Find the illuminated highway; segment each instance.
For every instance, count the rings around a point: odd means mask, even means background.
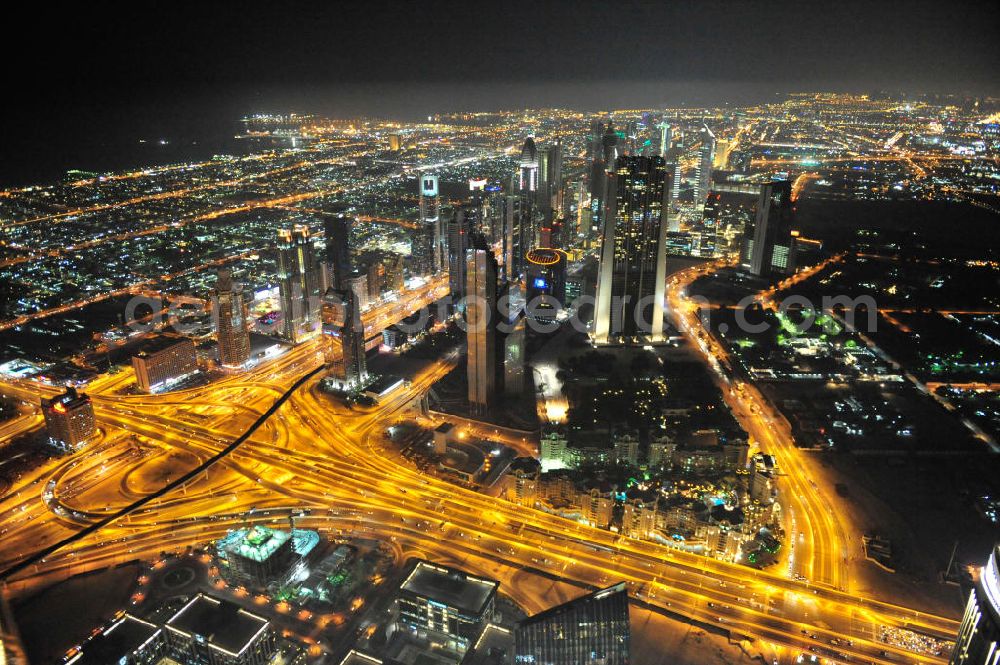
[[[318,378],[309,381],[241,447],[179,489],[34,565],[14,578],[12,589],[30,587],[77,572],[211,541],[245,519],[243,512],[256,506],[255,519],[268,507],[311,507],[302,524],[389,539],[404,548],[447,559],[460,552],[474,560],[498,562],[596,586],[619,579],[628,581],[634,595],[677,614],[792,649],[813,648],[824,654],[840,653],[875,662],[941,662],[938,658],[908,653],[872,639],[877,625],[912,627],[945,639],[954,634],[957,622],[848,593],[841,531],[786,433],[776,428],[759,395],[748,386],[736,386],[727,399],[761,448],[776,454],[785,473],[782,490],[802,536],[795,548],[796,567],[805,581],[677,551],[511,504],[424,475],[383,454],[376,443],[385,427],[403,417],[408,406],[453,367],[444,360],[433,363],[374,409],[353,411],[339,406],[318,390]],[[322,363],[318,339],[303,344],[245,374],[229,376],[211,385],[162,395],[120,396],[99,393],[117,382],[95,383],[93,394],[99,425],[111,435],[91,451],[36,471],[0,500],[0,514],[5,530],[0,558],[5,568],[124,505],[142,488],[142,467],[167,451],[184,451],[194,465],[221,450],[297,378]],[[721,362],[727,361],[690,313],[681,321],[683,330]],[[699,267],[672,279],[670,303],[682,312],[681,287],[710,267]],[[4,392],[32,400],[52,391],[23,381],[4,386]],[[405,307],[388,304],[370,314],[381,326],[405,314]],[[544,592],[520,587],[514,597],[531,606],[545,606]],[[127,433],[160,450],[135,454],[121,441]]]

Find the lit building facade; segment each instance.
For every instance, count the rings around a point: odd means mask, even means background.
[[[791,183],[787,181],[774,181],[761,186],[752,233],[748,231],[745,238],[744,265],[748,266],[750,273],[756,276],[765,276],[775,273],[793,273],[795,269],[795,249],[792,236],[793,204],[791,197]]]
[[[230,602],[200,593],[192,598],[164,624],[168,655],[179,663],[203,665],[265,665],[271,662],[278,649],[274,633],[271,629],[269,621]]]
[[[345,288],[346,282],[352,271],[352,265],[350,251],[350,238],[352,219],[346,215],[340,214],[333,216],[328,216],[324,221],[325,240],[326,242],[325,251],[328,274],[328,286],[338,289]]]
[[[278,269],[279,287],[282,315],[282,335],[295,344],[310,334],[317,325],[320,294],[320,271],[316,260],[314,246],[308,227],[304,226],[296,226],[291,229],[283,229],[279,232],[278,249]]]
[[[77,392],[75,388],[68,387],[65,393],[49,398],[41,398],[41,405],[50,444],[65,452],[72,452],[80,449],[94,436],[96,430],[93,406],[89,397],[85,394]]]
[[[250,338],[247,323],[247,305],[243,299],[242,285],[234,285],[230,270],[224,269],[219,271],[216,289],[218,311],[217,342],[220,364],[226,367],[237,368],[245,366],[250,356]]]
[[[514,662],[541,665],[630,665],[630,636],[629,603],[626,585],[622,582],[555,607],[519,622],[514,632]]]
[[[491,249],[486,248],[484,243],[479,243],[479,247],[468,250],[465,265],[467,284],[466,319],[468,399],[472,413],[479,416],[489,415],[496,405],[497,379],[497,315],[497,263]]]
[[[460,661],[475,644],[487,625],[494,617],[496,594],[499,585],[497,581],[473,576],[459,570],[419,560],[399,588],[392,607],[394,629],[440,645]]]
[[[978,581],[970,592],[965,611],[950,659],[950,665],[1000,665],[1000,546],[996,546],[980,573]]]
[[[330,367],[330,378],[344,390],[350,390],[363,386],[368,380],[365,350],[364,330],[356,297],[352,289],[339,290],[331,288],[324,295],[322,309],[322,326],[326,360]]]
[[[198,371],[197,356],[193,341],[188,338],[176,336],[160,335],[147,341],[136,355],[130,359],[134,370],[138,387],[143,391],[149,393],[160,391]]]
[[[617,159],[612,177],[615,195],[609,202],[606,218],[598,280],[593,339],[598,344],[628,343],[640,340],[662,341],[666,271],[666,226],[663,213],[668,199],[671,179],[662,157],[624,156]]]

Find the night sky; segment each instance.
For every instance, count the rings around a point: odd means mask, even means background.
[[[221,3],[185,2],[76,3],[55,9],[36,3],[27,9],[36,14],[18,22],[28,44],[5,39],[6,110],[11,113],[0,172],[0,183],[23,183],[56,177],[68,167],[110,168],[172,157],[133,152],[139,138],[172,140],[172,149],[195,142],[206,151],[231,130],[231,120],[252,111],[291,111],[410,118],[436,111],[558,105],[592,108],[763,101],[785,91],[817,90],[998,93],[1000,10],[996,2],[601,2],[420,2]]]

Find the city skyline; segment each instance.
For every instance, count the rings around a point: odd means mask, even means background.
[[[998,8],[987,3],[612,3],[535,2],[480,6],[434,1],[419,6],[294,4],[100,6],[41,19],[55,60],[14,66],[15,121],[0,175],[0,662],[16,665],[679,665],[742,664],[1000,665],[1000,95],[996,89]]]

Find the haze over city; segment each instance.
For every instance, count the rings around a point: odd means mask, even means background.
[[[1000,9],[986,2],[514,2],[163,4],[34,7],[23,25],[45,48],[28,54],[8,40],[8,131],[0,167],[0,663],[79,665],[632,665],[744,663],[1000,664],[1000,45]]]

